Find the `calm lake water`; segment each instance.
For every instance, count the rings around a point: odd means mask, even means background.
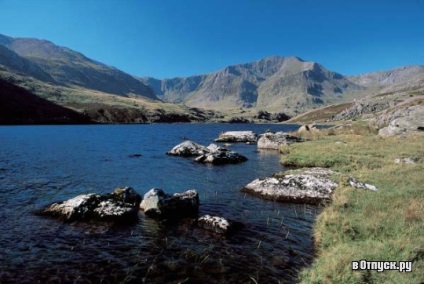
[[[35,126],[0,127],[0,283],[121,283],[279,283],[294,283],[299,270],[312,261],[313,247],[311,229],[319,208],[308,205],[282,204],[263,200],[240,193],[240,188],[256,178],[269,176],[282,169],[277,151],[258,151],[254,145],[232,144],[230,148],[248,157],[248,162],[236,165],[216,166],[196,164],[191,159],[168,156],[164,153],[183,141],[183,136],[206,146],[224,130],[252,130],[257,133],[262,133],[269,129],[273,131],[290,131],[298,128],[290,125],[216,124],[159,124],[153,125]],[[34,215],[33,212],[53,202],[68,199],[83,193],[108,193],[118,187],[130,185],[142,195],[155,186],[171,193],[195,188],[200,194],[200,214],[215,214],[242,222],[246,225],[241,231],[227,238],[193,227],[186,219],[172,224],[146,218],[140,211],[138,223],[124,226],[108,223],[64,223],[57,220]],[[131,154],[142,154],[140,158],[130,158]]]

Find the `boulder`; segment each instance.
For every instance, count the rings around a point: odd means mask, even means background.
[[[183,142],[172,148],[171,151],[167,152],[168,155],[179,156],[188,157],[195,156],[199,156],[209,152],[209,150],[204,146],[189,140],[187,140]]]
[[[134,191],[131,187],[117,188],[113,193],[101,195],[97,194],[88,194],[80,195],[68,200],[52,204],[38,213],[42,215],[57,217],[65,221],[84,220],[124,220],[138,217],[139,205],[141,201],[141,196]]]
[[[215,138],[215,142],[256,142],[258,137],[257,134],[256,134],[251,131],[228,131],[221,134],[220,135],[216,140]]]
[[[315,132],[319,131],[314,124],[310,124],[312,125],[303,125],[298,129],[298,133],[304,133]]]
[[[191,141],[184,141],[184,142],[174,147],[171,151],[167,152],[168,155],[174,155],[187,157],[191,156],[195,156],[195,162],[200,163],[208,163],[217,165],[228,164],[234,164],[244,162],[248,160],[245,156],[242,155],[219,146],[215,144],[211,144],[207,147],[201,145]]]
[[[207,230],[209,230],[219,234],[226,234],[233,233],[234,231],[243,227],[243,224],[232,220],[217,216],[216,216],[205,215],[199,218],[198,218],[197,222],[198,226]]]
[[[210,144],[207,148],[209,151],[209,153],[199,156],[194,160],[198,163],[208,163],[217,165],[228,164],[234,164],[244,162],[248,160],[246,157],[238,153],[233,151],[229,151],[228,149],[221,147],[220,147],[215,144]]]
[[[259,196],[266,199],[282,202],[305,203],[316,204],[322,201],[330,199],[333,192],[337,187],[339,185],[331,179],[334,173],[333,171],[323,168],[311,168],[309,169],[302,169],[295,171],[291,174],[283,174],[279,176],[259,179],[257,179],[246,185],[242,190],[244,192]]]
[[[181,193],[167,194],[161,189],[154,188],[147,192],[144,196],[143,200],[140,205],[141,210],[143,210],[146,215],[150,217],[173,218],[196,215],[198,213],[199,201],[199,197],[197,191],[193,189]]]
[[[424,128],[424,106],[420,105],[417,105],[397,110],[391,113],[390,116],[388,126],[383,128],[379,130],[379,136],[393,136],[402,134],[406,134],[419,131]]]
[[[286,145],[298,142],[302,142],[305,140],[299,137],[289,135],[288,133],[280,132],[272,133],[274,132],[266,132],[268,133],[261,134],[259,139],[257,143],[257,148],[260,149],[273,149],[278,150],[281,145]]]

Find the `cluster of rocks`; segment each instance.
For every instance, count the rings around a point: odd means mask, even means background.
[[[90,221],[94,220],[105,221],[116,221],[121,223],[130,222],[137,220],[140,209],[144,212],[147,217],[161,219],[169,219],[192,218],[198,227],[221,234],[230,234],[243,227],[242,223],[233,220],[218,216],[205,215],[198,218],[199,204],[199,196],[197,191],[193,189],[181,193],[167,194],[161,189],[154,188],[147,192],[143,198],[130,187],[116,189],[113,193],[101,195],[97,194],[86,194],[75,197],[68,200],[52,204],[41,210],[35,213],[41,215],[55,217],[65,221]]]
[[[229,164],[234,164],[244,162],[248,160],[246,157],[238,153],[216,145],[217,144],[211,144],[207,147],[204,146],[189,140],[187,140],[179,144],[166,153],[173,156],[196,157],[194,162],[201,163],[208,163],[216,165]]]
[[[273,149],[278,150],[281,145],[288,145],[293,143],[302,142],[305,140],[301,138],[296,136],[289,135],[288,133],[280,132],[266,132],[268,133],[261,134],[259,140],[258,138],[257,147],[259,149]]]
[[[339,185],[336,180],[339,174],[329,169],[323,168],[304,168],[285,172],[281,174],[277,174],[272,177],[256,179],[242,188],[241,191],[266,199],[282,202],[316,204],[327,201],[331,198],[333,192]],[[355,188],[361,188],[374,191],[378,190],[375,186],[358,181],[349,176],[347,180],[349,185]]]

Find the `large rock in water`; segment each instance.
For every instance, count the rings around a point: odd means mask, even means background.
[[[215,144],[210,144],[207,148],[209,152],[209,153],[200,156],[195,159],[196,162],[201,163],[208,163],[216,165],[229,164],[234,164],[244,162],[248,160],[246,157],[240,154],[222,147],[220,147]]]
[[[209,150],[204,146],[189,140],[188,140],[179,144],[173,148],[172,147],[171,151],[167,152],[168,155],[179,156],[189,157],[194,156],[199,156],[209,152]]]
[[[194,160],[198,163],[208,163],[216,165],[229,164],[234,164],[243,162],[248,161],[246,157],[235,152],[227,150],[226,148],[220,147],[215,144],[211,144],[207,147],[204,146],[191,141],[184,141],[184,142],[174,147],[171,151],[167,152],[168,155],[182,156],[187,157],[193,156],[198,157]]]
[[[196,215],[198,213],[199,203],[199,197],[197,191],[193,189],[182,193],[167,194],[161,189],[154,188],[147,192],[144,196],[143,200],[140,205],[140,208],[144,211],[147,216],[151,217],[174,218]]]
[[[137,217],[141,200],[141,196],[134,191],[131,187],[117,188],[113,193],[101,195],[95,194],[86,194],[78,196],[68,200],[52,204],[38,213],[42,215],[57,217],[63,220],[69,221],[80,220],[124,220],[132,220]]]
[[[299,137],[289,135],[288,133],[280,132],[272,133],[274,132],[266,132],[268,133],[261,134],[259,139],[257,143],[257,148],[260,149],[273,149],[278,150],[281,145],[286,145],[298,142],[302,142],[305,140]]]
[[[321,202],[321,201],[330,199],[333,192],[337,187],[339,185],[331,179],[334,172],[328,169],[322,168],[312,168],[308,169],[304,169],[295,174],[289,174],[278,177],[274,177],[259,179],[257,179],[246,185],[241,191],[260,196],[263,198],[282,202],[305,203],[316,204]]]
[[[215,142],[256,142],[258,137],[257,134],[256,134],[251,131],[230,131],[220,134],[220,135],[216,140],[215,138]]]
[[[424,131],[424,106],[420,105],[414,105],[416,106],[411,106],[404,109],[397,110],[391,114],[392,120],[390,121],[388,126],[383,128],[379,130],[379,136],[392,136],[409,133],[420,131]]]

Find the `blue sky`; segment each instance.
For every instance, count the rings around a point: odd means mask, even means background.
[[[424,0],[348,1],[288,0],[127,0],[0,0],[0,33],[14,37],[32,37],[49,40],[59,45],[68,47],[106,64],[114,66],[133,75],[163,78],[194,75],[211,72],[233,64],[251,62],[271,55],[294,56],[320,63],[329,69],[348,75],[388,69],[400,66],[424,64]]]

